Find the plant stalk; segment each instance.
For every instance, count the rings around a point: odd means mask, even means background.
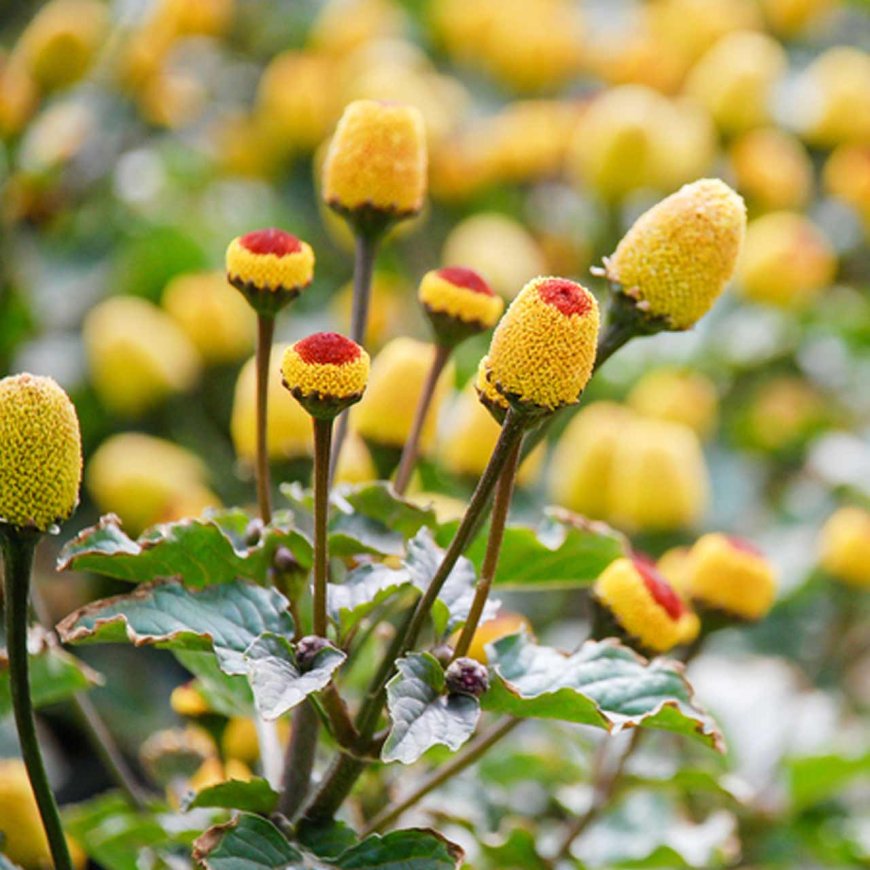
[[[295,817],[307,795],[314,764],[318,737],[319,719],[317,709],[311,701],[307,699],[300,703],[294,715],[291,738],[285,757],[282,794],[278,804],[278,811],[291,820]]]
[[[258,313],[258,330],[256,352],[256,480],[259,511],[263,524],[268,525],[271,521],[271,491],[269,461],[267,438],[269,369],[275,324],[274,317]]]
[[[314,550],[313,575],[313,634],[326,639],[328,629],[327,606],[327,581],[328,567],[327,534],[330,450],[333,420],[327,419],[313,418],[314,434],[314,458],[313,481],[314,511]]]

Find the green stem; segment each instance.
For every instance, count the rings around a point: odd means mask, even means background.
[[[7,526],[0,531],[4,560],[6,641],[9,661],[10,691],[21,751],[45,831],[56,870],[71,870],[72,865],[57,806],[48,778],[37,738],[32,700],[30,694],[27,640],[29,587],[35,548],[38,541],[37,535]]]
[[[294,715],[291,738],[285,759],[282,794],[278,806],[278,811],[288,818],[292,820],[302,805],[307,795],[314,764],[318,737],[319,719],[317,709],[311,701],[306,699],[298,707]]]
[[[424,424],[429,411],[438,380],[451,354],[451,347],[439,343],[435,347],[432,363],[420,396],[410,432],[404,445],[401,458],[394,482],[394,490],[400,495],[404,495],[418,458],[420,439]]]
[[[328,567],[327,534],[330,448],[333,420],[314,418],[314,460],[313,483],[314,507],[314,552],[313,575],[313,634],[326,639],[328,626],[327,609],[327,579]]]
[[[269,370],[275,323],[274,317],[258,313],[258,331],[256,351],[256,480],[259,510],[264,525],[271,523],[271,504],[269,460],[267,438]]]

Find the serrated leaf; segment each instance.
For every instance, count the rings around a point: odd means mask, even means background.
[[[407,765],[415,762],[422,754],[435,745],[443,745],[454,751],[467,741],[473,733],[479,718],[480,706],[477,699],[463,694],[445,694],[445,680],[443,668],[435,658],[427,653],[413,653],[397,662],[398,672],[387,685],[387,705],[392,726],[382,749],[381,758],[386,762],[399,761]]]
[[[573,655],[536,644],[524,631],[501,639],[488,647],[492,686],[481,700],[484,710],[522,717],[539,717],[598,726],[610,731],[641,725],[693,736],[720,750],[724,747],[722,737],[710,716],[697,705],[680,663],[662,659],[648,662],[629,649],[612,640],[588,641]]]
[[[184,801],[182,808],[186,811],[198,808],[221,808],[234,809],[259,814],[269,814],[275,810],[280,795],[271,788],[267,780],[257,777],[247,781],[229,780],[203,789]]]
[[[314,658],[310,668],[303,672],[299,668],[293,646],[285,637],[267,632],[258,637],[246,650],[244,658],[257,709],[265,720],[274,720],[304,700],[307,695],[322,689],[330,682],[333,673],[346,658],[346,654],[331,645],[325,646]]]
[[[838,795],[854,780],[870,778],[870,752],[850,756],[831,754],[791,759],[787,762],[788,778],[793,808],[800,811]]]
[[[341,870],[458,870],[464,858],[464,851],[435,832],[424,829],[409,829],[391,832],[383,836],[372,835],[340,855],[335,861],[335,866]]]
[[[195,841],[193,856],[198,865],[209,870],[277,870],[281,868],[302,868],[306,866],[304,854],[286,840],[282,833],[269,821],[256,815],[240,814],[237,818],[226,824],[214,827],[205,832]]]
[[[163,579],[178,578],[188,586],[199,588],[244,579],[264,584],[276,548],[282,546],[289,548],[305,571],[312,565],[312,548],[307,538],[292,526],[292,515],[287,512],[277,515],[272,524],[264,529],[259,541],[254,546],[246,546],[244,537],[250,518],[243,510],[216,511],[201,519],[189,519],[153,526],[134,541],[124,532],[117,517],[111,514],[103,517],[97,525],[84,530],[62,549],[58,562],[58,570],[90,571],[123,580],[139,583]]]
[[[287,610],[287,600],[278,591],[239,581],[197,590],[187,588],[180,583],[169,581],[142,585],[129,595],[118,596],[89,604],[66,617],[58,626],[60,637],[65,643],[129,642],[136,646],[151,645],[176,650],[213,650],[223,671],[228,674],[247,674],[244,653],[256,639],[266,632],[293,636],[293,621]]]
[[[343,635],[380,604],[401,590],[411,586],[410,573],[405,569],[393,569],[381,564],[365,564],[349,572],[342,583],[328,583],[327,598],[330,618],[339,625]]]

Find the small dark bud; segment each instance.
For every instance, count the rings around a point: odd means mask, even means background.
[[[260,540],[262,536],[264,526],[261,519],[255,518],[250,521],[247,525],[244,534],[244,542],[249,547],[255,546]]]
[[[475,697],[481,696],[489,687],[488,673],[485,666],[471,658],[463,657],[457,659],[450,664],[445,673],[446,684],[449,692],[454,693],[466,694]]]
[[[274,553],[272,562],[274,570],[283,574],[287,574],[295,572],[299,570],[300,566],[298,561],[290,549],[284,546],[279,546]]]
[[[316,635],[311,635],[301,638],[296,645],[296,658],[299,669],[302,673],[310,670],[316,657],[329,643],[326,639]]]
[[[442,666],[446,668],[450,663],[453,657],[453,648],[448,644],[444,643],[432,649],[431,653]]]

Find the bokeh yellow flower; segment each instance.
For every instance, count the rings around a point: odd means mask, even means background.
[[[683,424],[687,426],[703,439],[709,436],[717,425],[718,399],[716,388],[712,381],[700,373],[684,369],[662,367],[648,372],[639,379],[626,398],[627,405],[644,416]]]
[[[343,444],[335,472],[335,483],[356,484],[369,482],[377,479],[377,472],[370,453],[363,440],[354,432],[349,432]]]
[[[837,580],[852,586],[864,589],[870,588],[870,511],[856,506],[840,508],[829,517],[822,527],[819,544],[821,567]]]
[[[369,315],[363,344],[368,350],[380,348],[388,339],[401,332],[410,314],[411,304],[413,299],[411,286],[401,277],[394,273],[376,270],[372,277],[369,308]],[[353,283],[349,282],[333,296],[329,311],[338,320],[338,326],[341,331],[348,331],[350,327],[353,293]]]
[[[495,642],[504,637],[522,632],[532,635],[532,627],[527,617],[519,613],[507,611],[502,611],[494,618],[480,623],[474,633],[466,655],[483,664],[487,664],[486,646]],[[459,635],[458,631],[451,639],[452,644],[457,642]]]
[[[759,0],[769,27],[775,32],[785,38],[793,37],[810,32],[811,27],[823,25],[831,14],[842,6],[842,0]]]
[[[826,191],[855,209],[863,220],[866,234],[870,234],[870,145],[847,145],[838,146],[830,155],[825,164],[823,171],[823,183]]]

